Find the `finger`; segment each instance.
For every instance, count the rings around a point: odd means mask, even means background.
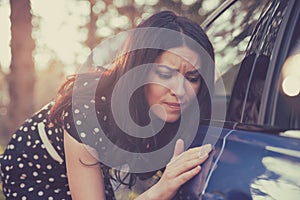
[[[176,142],[174,150],[173,157],[175,157],[181,154],[184,150],[184,141],[182,139],[178,139]]]
[[[192,178],[196,175],[201,171],[201,166],[198,165],[196,166],[190,170],[185,172],[186,173],[183,173],[180,175],[176,177],[176,181],[178,181],[178,184],[181,185],[183,184]]]
[[[196,167],[201,165],[208,157],[208,155],[207,155],[200,158],[198,157],[194,159],[188,160],[180,160],[178,159],[172,162],[168,167],[171,169],[172,169],[174,176],[180,176],[182,174],[187,172]],[[182,157],[184,156],[179,156]]]
[[[203,160],[202,158],[204,158],[206,159],[208,155],[211,151],[212,149],[212,145],[208,144],[198,147],[192,148],[182,153],[181,152],[180,158],[179,156],[177,160],[181,159],[180,163],[181,162],[183,162],[188,161],[194,159],[199,159],[199,158]]]

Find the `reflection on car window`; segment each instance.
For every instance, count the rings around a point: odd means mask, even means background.
[[[216,76],[217,84],[216,82],[215,95],[223,95],[230,96],[233,86],[234,81],[238,72],[240,63],[243,58],[247,45],[256,22],[267,0],[263,0],[259,1],[255,0],[242,0],[238,1],[234,4],[217,18],[207,30],[207,34],[208,34],[212,42],[215,49],[216,65],[216,69],[217,71]],[[223,90],[219,88],[218,80],[222,80],[220,78],[221,76],[225,86],[225,95]]]
[[[227,118],[229,121],[242,122],[250,124],[256,124],[258,119],[261,101],[263,93],[265,81],[268,70],[270,59],[282,20],[286,11],[287,5],[287,1],[272,1],[265,7],[270,9],[264,10],[262,16],[255,29],[247,50],[247,54],[241,65],[239,74],[235,84],[229,106]]]
[[[300,60],[300,35],[298,32],[297,39],[292,42],[292,47],[289,55],[285,61],[282,68],[278,89],[278,97],[276,113],[275,121],[275,125],[285,129],[300,129],[300,64],[299,66]]]

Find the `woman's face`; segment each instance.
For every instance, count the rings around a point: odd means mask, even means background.
[[[144,86],[145,96],[147,101],[153,113],[159,118],[167,122],[174,122],[179,119],[181,113],[190,103],[193,98],[196,98],[200,85],[200,75],[198,71],[194,66],[198,66],[198,55],[193,51],[184,45],[183,47],[172,48],[162,53],[155,61],[155,66],[151,69],[147,79],[148,84]]]

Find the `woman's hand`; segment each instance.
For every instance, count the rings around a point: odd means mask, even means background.
[[[166,199],[164,200],[170,199],[175,195],[177,191],[180,187],[182,185],[193,177],[200,172],[201,168],[200,164],[201,165],[208,157],[209,152],[212,150],[212,145],[209,144],[199,147],[192,148],[184,152],[184,144],[183,140],[179,139],[176,143],[173,156],[171,160],[167,165],[165,170],[159,182],[152,187],[144,193],[138,198],[149,199],[160,199],[158,200]]]

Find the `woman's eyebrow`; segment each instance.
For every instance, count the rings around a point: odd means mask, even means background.
[[[199,71],[197,69],[192,71],[188,71],[185,73],[191,75],[198,74],[199,74]]]
[[[160,68],[164,68],[170,71],[175,71],[179,72],[179,69],[175,69],[170,67],[166,65],[159,65],[156,67]]]

